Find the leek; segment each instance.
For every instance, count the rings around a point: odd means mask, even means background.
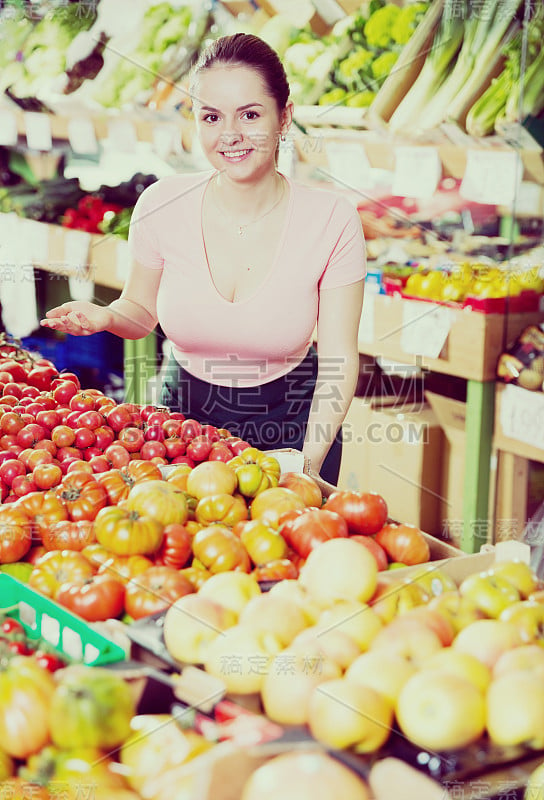
[[[486,136],[494,131],[495,121],[504,114],[507,102],[514,83],[514,78],[510,69],[505,68],[491,83],[489,87],[471,107],[467,113],[466,122],[466,130],[470,135],[478,137]]]
[[[428,103],[445,80],[461,45],[464,29],[464,20],[466,16],[468,5],[468,0],[445,0],[443,12],[429,51],[423,64],[421,71],[409,90],[391,116],[389,124],[392,131],[405,131],[419,127],[420,120]]]
[[[462,44],[453,69],[448,77],[425,110],[421,128],[426,129],[435,127],[448,118],[457,119],[467,103],[467,99],[478,95],[482,80],[482,74],[488,73],[490,63],[499,55],[504,44],[504,37],[522,0],[485,0],[483,6],[475,0],[469,0],[469,14],[465,24],[465,32]]]

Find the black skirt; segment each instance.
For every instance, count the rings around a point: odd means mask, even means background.
[[[259,449],[265,450],[289,447],[302,450],[310,407],[317,378],[318,360],[315,348],[311,347],[303,361],[287,374],[262,385],[241,388],[220,386],[203,381],[193,376],[184,369],[171,354],[166,365],[161,392],[161,403],[173,411],[180,411],[188,418],[196,419],[203,424],[208,424],[227,429]],[[337,486],[342,450],[341,428],[329,451],[320,471],[321,478]]]

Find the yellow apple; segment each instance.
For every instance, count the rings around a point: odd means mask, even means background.
[[[485,617],[484,613],[476,605],[470,598],[462,596],[458,590],[453,591],[448,591],[443,594],[431,599],[428,605],[429,609],[436,610],[448,619],[452,625],[455,633],[457,633],[463,628],[472,622]]]
[[[459,589],[462,595],[471,599],[477,607],[481,609],[486,616],[492,618],[498,618],[501,612],[510,605],[520,600],[520,594],[517,588],[503,576],[493,574],[487,571],[468,575],[461,583]]]
[[[441,650],[431,655],[424,665],[423,669],[439,670],[445,673],[455,674],[470,681],[483,693],[487,690],[492,678],[492,673],[489,667],[473,655],[450,647],[445,647]]]
[[[270,596],[280,595],[301,608],[307,619],[308,625],[312,625],[316,622],[320,615],[322,610],[299,582],[297,579],[282,580],[273,585],[269,591]]]
[[[457,635],[452,644],[453,648],[473,655],[492,669],[500,656],[506,651],[525,644],[517,627],[512,623],[494,619],[477,620],[461,630]]]
[[[327,747],[338,749],[352,747],[358,752],[368,753],[377,751],[389,739],[393,718],[393,708],[385,696],[371,688],[343,678],[323,682],[313,690],[309,702],[308,726],[313,737]]]
[[[318,651],[313,655],[308,652],[294,651],[288,648],[279,654],[271,661],[268,672],[264,678],[261,688],[261,697],[265,713],[270,719],[281,724],[294,725],[307,724],[309,700],[313,689],[323,682],[341,677],[342,671],[338,665],[325,657]]]
[[[448,617],[436,609],[431,609],[428,604],[413,608],[403,614],[404,618],[417,620],[425,624],[433,630],[439,637],[443,646],[449,646],[456,634],[452,623]]]
[[[544,682],[543,678],[524,669],[505,673],[494,679],[489,687],[487,695],[487,730],[491,741],[502,746],[525,744],[538,750],[544,747]]]
[[[369,603],[377,615],[386,623],[390,622],[395,617],[415,607],[425,604],[429,601],[429,596],[423,587],[416,583],[385,579],[378,579],[377,588]]]
[[[211,642],[226,630],[236,624],[237,618],[234,612],[208,598],[197,593],[186,595],[180,598],[171,605],[166,612],[164,620],[163,635],[166,648],[175,659],[182,662],[199,664],[204,662],[207,647]]]
[[[329,659],[336,663],[342,671],[346,670],[349,666],[360,654],[360,649],[356,643],[349,635],[338,629],[323,630],[316,626],[311,626],[297,635],[289,647],[290,650],[296,650],[305,653],[313,652],[320,654],[322,658]]]
[[[354,640],[361,651],[366,651],[377,634],[383,627],[383,622],[370,606],[355,600],[339,602],[329,608],[324,610],[317,622],[317,627],[321,629],[324,635],[327,631],[338,630],[348,635]]]
[[[424,669],[412,676],[405,684],[400,693],[396,708],[396,718],[402,733],[418,746],[440,751],[448,751],[467,746],[481,737],[485,729],[485,702],[483,694],[472,682],[458,675],[438,670]]]
[[[425,564],[410,575],[410,582],[416,583],[423,588],[426,593],[430,598],[439,596],[448,591],[455,591],[457,586],[453,578],[441,569],[433,566],[430,564]]]
[[[15,770],[15,765],[13,759],[2,749],[0,749],[0,782],[6,780],[14,774]]]
[[[540,675],[544,675],[544,649],[541,645],[535,644],[526,644],[503,653],[496,662],[493,669],[493,677],[498,677],[507,672],[525,670],[533,671]]]
[[[544,604],[529,599],[519,601],[509,606],[501,613],[499,619],[508,621],[516,625],[520,631],[522,637],[527,643],[536,642],[544,644]]]
[[[497,576],[503,577],[515,586],[523,599],[528,598],[533,592],[537,590],[539,583],[538,577],[534,571],[528,563],[521,561],[498,561],[489,568],[488,573]]]
[[[370,794],[366,782],[350,769],[328,755],[321,752],[307,752],[293,751],[275,757],[256,769],[245,783],[240,800],[310,800],[332,800],[338,798],[342,800],[370,800]]]
[[[239,625],[250,628],[256,631],[275,635],[283,647],[287,647],[295,637],[299,633],[307,627],[307,619],[300,607],[293,605],[286,597],[264,593],[251,599],[242,610],[239,617]]]
[[[299,581],[315,601],[323,607],[327,607],[338,601],[347,600],[355,600],[365,603],[373,596],[376,587],[378,572],[377,563],[373,555],[358,543],[347,538],[336,538],[324,542],[311,551],[299,575]]]
[[[251,598],[261,594],[261,589],[258,582],[251,574],[235,571],[227,571],[214,574],[206,581],[198,591],[199,595],[210,599],[231,610],[238,616]]]
[[[390,654],[395,654],[408,660],[416,666],[422,666],[432,653],[439,651],[443,646],[439,636],[429,626],[418,620],[405,619],[402,614],[384,627],[376,636],[371,644],[370,650],[383,650]]]
[[[264,634],[247,626],[235,625],[208,645],[204,667],[208,673],[222,680],[228,692],[238,694],[251,694],[260,691],[264,678],[267,674],[272,657],[278,654],[283,648],[278,639],[272,634]]]
[[[361,654],[347,669],[345,675],[346,679],[368,686],[384,695],[390,702],[393,708],[395,706],[401,689],[409,678],[416,672],[416,667],[402,656],[382,650],[373,650]]]

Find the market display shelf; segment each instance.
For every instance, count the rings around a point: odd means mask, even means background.
[[[88,625],[85,621],[52,600],[38,593],[15,578],[6,574],[0,574],[0,612],[17,620],[24,628],[29,640],[43,640],[59,654],[71,661],[94,666],[109,664],[125,660],[125,652],[119,645],[111,641]]]

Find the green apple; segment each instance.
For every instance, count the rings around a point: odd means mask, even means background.
[[[498,618],[503,610],[514,603],[520,601],[520,592],[514,585],[503,576],[491,574],[487,572],[475,573],[465,578],[460,585],[459,590],[462,595],[471,599],[477,607],[481,609],[487,617]]]
[[[420,605],[427,603],[429,598],[423,587],[415,583],[383,578],[378,581],[377,588],[369,604],[384,623],[390,622],[394,617]]]
[[[445,592],[431,599],[429,603],[429,608],[437,610],[447,618],[451,623],[456,633],[457,633],[471,623],[479,619],[483,619],[485,615],[470,597],[464,597],[457,589]]]

